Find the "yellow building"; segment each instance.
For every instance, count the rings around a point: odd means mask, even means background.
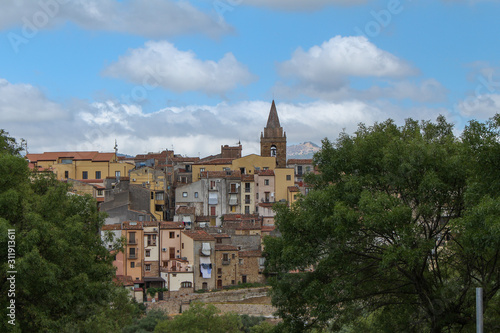
[[[167,201],[166,200],[167,190],[168,184],[165,176],[165,172],[160,169],[156,169],[149,167],[144,167],[130,171],[130,184],[141,186],[150,190],[150,212],[155,216],[156,220],[166,220],[166,215],[165,213],[168,207],[165,207]]]
[[[124,177],[128,176],[128,172],[136,166],[132,163],[118,161],[115,153],[102,153],[95,151],[83,151],[81,152],[47,152],[40,154],[27,154],[25,158],[28,160],[32,169],[41,171],[48,170],[54,172],[58,180],[73,179],[81,180],[88,179],[104,179],[107,177]]]
[[[226,158],[193,164],[193,182],[199,181],[201,172],[206,171],[225,171],[240,170],[242,175],[252,175],[259,172],[261,170],[274,170],[276,166],[276,157],[264,157],[254,154],[235,159],[230,159]]]

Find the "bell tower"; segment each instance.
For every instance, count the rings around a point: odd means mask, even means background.
[[[266,157],[276,157],[276,167],[281,168],[286,168],[286,134],[283,129],[280,125],[279,119],[274,100],[273,99],[270,111],[267,124],[264,130],[261,134],[260,144],[261,148],[261,156]]]

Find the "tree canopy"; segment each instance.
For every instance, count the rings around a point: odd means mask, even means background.
[[[353,135],[342,133],[334,144],[325,138],[321,151],[313,158],[319,174],[309,174],[306,180],[312,191],[291,207],[277,206],[276,223],[283,237],[265,239],[266,270],[272,286],[272,300],[287,330],[300,332],[312,328],[329,328],[336,331],[350,327],[355,331],[376,332],[433,332],[470,330],[475,321],[475,287],[484,287],[485,325],[493,330],[499,330],[500,246],[500,115],[484,123],[471,121],[460,137],[454,134],[453,126],[440,116],[436,122],[407,120],[403,126],[398,126],[391,120],[369,126],[361,124]]]
[[[119,331],[122,326],[130,322],[137,313],[137,307],[132,304],[124,289],[116,286],[112,281],[115,271],[112,265],[113,257],[103,245],[99,233],[104,217],[98,212],[95,200],[89,196],[72,195],[67,185],[48,175],[38,175],[30,172],[26,160],[18,155],[14,139],[10,138],[6,132],[0,131],[0,145],[0,238],[1,286],[2,296],[0,300],[4,320],[0,323],[0,332],[112,332]],[[6,320],[12,299],[15,303],[15,326]],[[9,241],[15,251],[13,259],[8,257]],[[12,274],[15,278],[14,289],[9,279]]]

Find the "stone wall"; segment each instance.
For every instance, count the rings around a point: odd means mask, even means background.
[[[158,309],[165,311],[169,314],[176,314],[181,313],[181,309],[186,310],[191,302],[196,301],[206,303],[221,303],[221,310],[226,310],[230,307],[225,308],[222,305],[230,305],[234,307],[237,305],[262,305],[260,304],[226,304],[224,303],[242,301],[250,298],[266,296],[269,288],[265,287],[260,288],[252,288],[213,292],[209,292],[201,294],[194,293],[188,294],[173,295],[168,299],[153,303],[148,303],[147,310]],[[255,309],[251,307],[241,307],[240,310],[245,309],[257,312],[258,311],[265,311],[269,310],[265,307],[261,310]],[[247,312],[241,312],[242,315]]]

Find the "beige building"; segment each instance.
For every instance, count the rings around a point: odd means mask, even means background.
[[[32,169],[40,171],[48,170],[53,172],[59,180],[72,179],[104,179],[111,176],[118,178],[124,176],[128,176],[128,172],[136,166],[132,163],[118,161],[115,153],[102,153],[95,151],[85,151],[81,152],[47,152],[40,154],[27,154],[25,157],[29,162]]]
[[[181,234],[181,248],[182,254],[193,266],[194,281],[193,286],[194,290],[202,289],[207,290],[215,289],[216,285],[216,276],[214,272],[215,266],[215,238],[204,231],[200,230],[194,231],[183,231]]]

